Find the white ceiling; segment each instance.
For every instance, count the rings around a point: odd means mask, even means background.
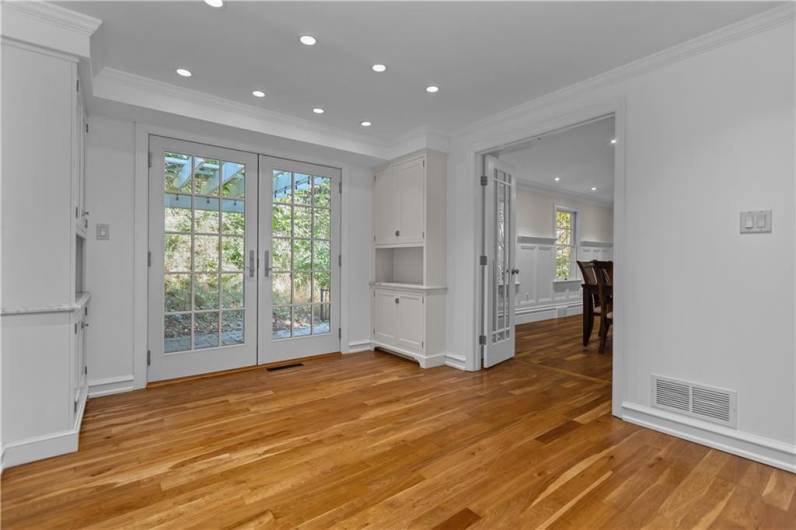
[[[584,79],[775,6],[772,2],[395,2],[228,2],[219,10],[196,0],[188,2],[61,2],[63,6],[101,19],[104,23],[97,34],[105,66],[330,126],[351,133],[365,133],[377,141],[389,142],[421,127],[449,133],[491,114]],[[319,37],[315,47],[300,46],[296,37],[305,32]],[[370,70],[375,62],[386,63],[389,71],[379,75]],[[190,69],[194,76],[185,80],[174,73],[179,66]],[[423,88],[432,83],[441,86],[439,94],[427,95]],[[259,100],[251,95],[253,89],[264,89],[268,97]],[[319,117],[310,110],[317,105],[325,108],[327,113]],[[359,126],[362,119],[374,122],[368,130]]]
[[[614,146],[610,143],[614,135],[614,117],[609,117],[557,133],[548,135],[532,140],[521,148],[501,153],[499,157],[514,167],[516,177],[522,182],[527,182],[550,191],[559,191],[608,202],[613,202],[614,178]],[[596,187],[598,191],[591,191],[591,187]],[[559,177],[560,181],[554,181],[555,177]]]

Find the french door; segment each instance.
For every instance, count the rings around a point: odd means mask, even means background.
[[[487,257],[481,268],[482,302],[482,328],[483,366],[487,368],[514,357],[515,351],[514,315],[515,276],[519,272],[516,268],[515,236],[516,216],[516,191],[512,168],[505,162],[487,154],[484,161],[486,178],[482,183],[482,202],[483,206],[482,229],[482,255]]]
[[[254,154],[159,137],[151,137],[150,201],[149,380],[153,381],[240,367],[256,363],[257,295],[256,272],[258,160]]]
[[[339,351],[339,300],[340,296],[339,273],[340,239],[339,234],[340,170],[321,166],[264,156],[260,156],[260,247],[264,265],[261,272],[259,314],[259,363],[266,363]]]
[[[340,171],[271,158],[246,152],[160,137],[150,136],[149,250],[149,360],[148,380],[155,381],[325,353],[339,351],[339,192]]]

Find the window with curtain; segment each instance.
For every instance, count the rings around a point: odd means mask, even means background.
[[[576,278],[576,229],[577,215],[575,211],[562,208],[556,208],[555,217],[556,242],[555,247],[555,280],[568,280]]]

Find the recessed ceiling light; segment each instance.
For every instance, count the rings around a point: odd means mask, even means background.
[[[431,85],[427,87],[426,88],[426,92],[431,93],[436,93],[439,91],[439,87],[435,85]]]
[[[386,65],[382,64],[374,64],[371,69],[375,72],[382,73],[380,72],[385,72],[387,68]]]
[[[206,4],[210,6],[215,8],[219,8],[223,6],[223,0],[204,0]]]
[[[300,42],[304,45],[308,46],[312,46],[316,44],[318,40],[314,36],[306,34],[307,35],[301,35],[299,38]]]
[[[558,176],[557,176],[552,179],[556,182],[558,182],[562,179]]]
[[[320,107],[317,107],[312,109],[314,114],[322,114],[326,111],[324,109]]]
[[[253,96],[260,98],[264,98],[266,94],[263,91],[259,90],[254,90],[252,93]]]
[[[610,143],[612,144],[616,144],[617,143],[617,139],[616,138],[612,138],[614,139],[611,139]]]
[[[596,190],[597,192],[597,187],[591,187],[591,191],[595,192]]]
[[[369,127],[373,124],[369,121],[362,121],[361,124],[361,126],[365,127]]]
[[[192,75],[191,71],[188,70],[183,68],[178,68],[176,71],[177,74],[183,77],[191,77]]]

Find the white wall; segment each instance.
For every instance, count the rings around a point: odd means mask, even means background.
[[[86,245],[86,289],[92,293],[90,323],[87,335],[88,374],[90,383],[96,390],[98,385],[114,388],[128,388],[132,387],[133,361],[133,245],[134,123],[92,116],[89,124],[90,132],[87,137],[86,174],[86,199],[90,225]],[[96,223],[110,224],[110,240],[96,240]]]
[[[449,201],[449,277],[448,350],[465,357],[469,368],[478,367],[475,336],[461,332],[476,325],[475,313],[467,306],[476,300],[476,243],[480,169],[476,153],[606,112],[618,111],[617,132],[623,145],[617,155],[625,194],[616,194],[616,265],[622,288],[617,284],[618,309],[614,343],[623,349],[614,374],[625,394],[614,397],[626,418],[796,471],[796,342],[795,338],[794,151],[794,27],[792,11],[787,16],[758,26],[745,22],[722,37],[682,45],[667,61],[660,58],[560,92],[478,123],[452,140],[449,176],[454,200]],[[667,419],[650,408],[650,374],[661,374],[738,391],[738,430],[733,432],[701,422]],[[771,208],[775,226],[772,235],[739,235],[739,210]]]
[[[516,232],[518,236],[555,237],[554,218],[555,207],[560,206],[577,210],[577,242],[584,241],[613,242],[613,209],[611,205],[598,203],[558,193],[541,190],[526,188],[520,183],[517,190],[517,202],[516,206],[517,218]]]
[[[152,126],[189,140],[205,140],[209,143],[342,168],[343,181],[342,236],[343,265],[341,275],[342,351],[348,351],[370,343],[369,284],[370,278],[371,198],[372,173],[369,159],[340,154],[330,150],[202,122],[144,110],[111,108],[95,105],[116,117],[108,117],[93,113],[90,118],[90,132],[87,137],[87,208],[91,211],[87,252],[87,288],[92,294],[92,317],[88,340],[89,380],[94,395],[131,389],[136,371],[135,363],[141,352],[134,352],[134,336],[145,342],[145,330],[136,329],[134,321],[134,289],[147,289],[133,284],[135,268],[146,262],[133,255],[134,221],[137,206],[134,201],[135,169],[135,118],[139,117]],[[110,241],[99,241],[95,238],[96,223],[110,223]],[[135,381],[137,387],[143,381]]]

